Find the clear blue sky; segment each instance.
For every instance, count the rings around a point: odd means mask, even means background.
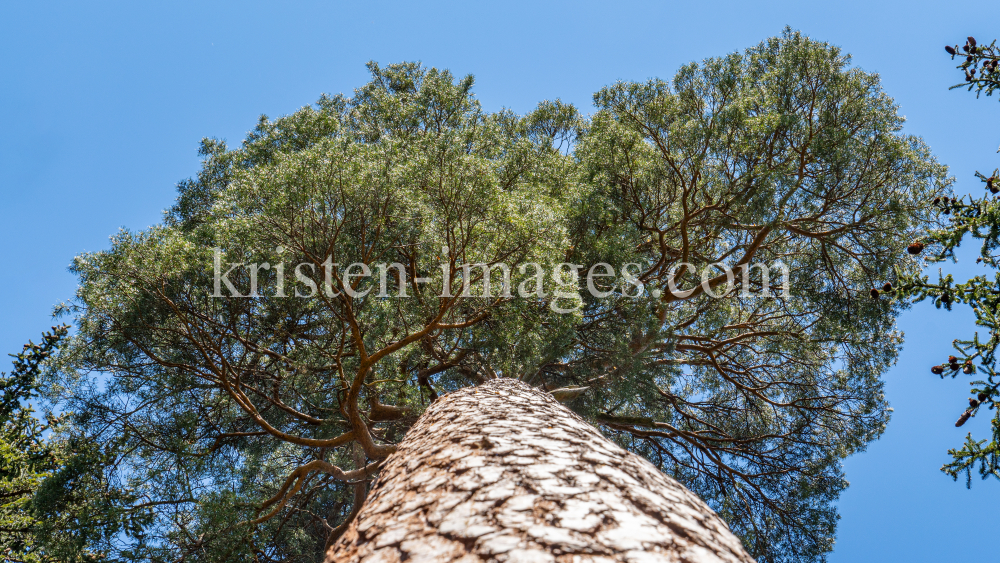
[[[592,92],[614,81],[672,77],[679,64],[751,46],[788,25],[844,48],[864,70],[881,73],[886,91],[899,102],[909,132],[922,135],[958,179],[957,191],[981,193],[972,172],[992,170],[998,163],[1000,103],[946,88],[961,78],[942,49],[973,33],[982,43],[1000,35],[988,3],[967,7],[948,2],[778,2],[756,5],[746,2],[500,2],[484,3],[370,2],[164,2],[142,7],[139,2],[0,2],[0,108],[4,112],[0,140],[0,351],[11,353],[50,325],[51,306],[72,296],[76,281],[65,269],[75,254],[106,248],[109,236],[122,226],[139,230],[160,221],[160,212],[174,201],[174,183],[198,171],[197,143],[210,135],[237,144],[262,112],[275,117],[316,101],[321,93],[349,92],[366,81],[365,61],[385,63],[412,60],[477,76],[476,92],[486,109],[530,110],[540,100],[559,97],[589,111]],[[887,395],[896,412],[884,438],[845,463],[851,486],[839,502],[842,518],[832,562],[1000,560],[987,552],[996,531],[1000,481],[975,481],[971,492],[938,471],[948,448],[959,445],[967,428],[985,436],[989,421],[982,415],[961,429],[953,428],[969,389],[964,380],[940,382],[928,369],[950,353],[950,339],[972,333],[970,316],[918,307],[902,316],[906,342],[899,364],[886,375]]]

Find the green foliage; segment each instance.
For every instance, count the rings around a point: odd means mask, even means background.
[[[33,496],[43,479],[59,466],[56,454],[44,436],[57,420],[50,418],[44,423],[36,418],[29,402],[38,396],[40,366],[55,350],[67,331],[67,326],[58,326],[43,334],[41,344],[30,342],[14,358],[14,369],[10,376],[0,373],[0,425],[0,516],[0,550],[5,558],[28,561],[42,561],[32,531],[37,522],[30,509]]]
[[[105,453],[115,447],[91,443],[74,434],[73,424],[81,421],[70,412],[57,416],[46,411],[43,421],[38,418],[31,403],[40,399],[43,389],[42,375],[46,364],[65,341],[69,326],[59,325],[44,333],[39,344],[29,342],[14,358],[12,374],[0,374],[0,422],[0,499],[0,550],[4,561],[45,562],[94,562],[106,559],[99,547],[116,539],[141,537],[143,528],[149,523],[149,512],[133,507],[137,499],[102,482],[103,469],[112,461]]]
[[[945,172],[920,139],[899,134],[902,121],[892,100],[882,92],[876,76],[848,67],[849,59],[833,47],[790,32],[747,51],[682,67],[672,82],[617,83],[594,96],[598,110],[576,152],[594,189],[576,221],[582,239],[575,248],[594,253],[579,260],[641,263],[641,279],[664,294],[650,316],[638,305],[594,303],[587,315],[587,349],[616,350],[607,361],[629,367],[602,393],[590,394],[589,410],[621,434],[622,444],[641,452],[707,500],[726,519],[758,561],[811,560],[831,549],[837,516],[832,503],[845,486],[839,461],[878,436],[889,418],[879,375],[895,360],[899,339],[893,328],[898,306],[866,297],[870,288],[895,277],[893,267],[914,271],[900,256],[907,236],[919,232],[932,216],[921,201],[947,191]],[[678,286],[696,288],[700,273],[716,262],[775,265],[780,260],[791,273],[791,295],[762,300],[763,278],[751,277],[751,295],[734,292],[721,299],[700,293],[683,300],[670,297],[668,282],[681,263],[691,263]],[[622,341],[618,320],[608,314],[610,307],[626,312],[633,337]]]
[[[93,490],[82,492],[87,483],[106,460],[93,455],[95,447],[59,434],[66,429],[70,415],[57,416],[47,413],[44,422],[37,418],[30,402],[37,400],[42,386],[40,379],[45,364],[63,343],[68,333],[68,326],[62,324],[43,334],[41,344],[29,343],[14,358],[14,369],[10,376],[0,378],[3,395],[0,401],[0,498],[4,499],[0,511],[0,546],[5,561],[96,561],[102,558],[93,548],[101,538],[121,530],[117,522],[109,526],[105,520],[114,513]]]
[[[889,419],[879,376],[895,359],[900,343],[893,324],[901,305],[865,297],[872,287],[917,271],[903,256],[904,242],[923,235],[933,216],[922,201],[948,192],[948,180],[921,139],[900,134],[902,119],[875,76],[852,68],[840,50],[788,31],[747,51],[683,67],[672,82],[619,83],[595,94],[596,114],[587,119],[562,102],[543,102],[529,115],[484,112],[472,93],[473,80],[411,63],[369,67],[373,80],[350,96],[330,96],[277,121],[264,118],[238,149],[212,139],[202,142],[203,166],[196,178],[180,183],[178,199],[161,226],[115,235],[111,250],[80,256],[73,265],[81,286],[71,309],[78,329],[45,374],[52,399],[75,413],[73,432],[94,446],[99,465],[90,473],[64,473],[110,495],[97,513],[133,526],[98,541],[109,560],[315,561],[344,528],[370,479],[426,406],[440,394],[497,377],[515,377],[545,388],[585,388],[571,406],[709,501],[761,562],[821,560],[833,545],[836,497],[845,486],[839,462],[877,437]],[[714,297],[696,287],[702,270],[721,261],[747,272],[746,289]],[[482,296],[484,273],[465,264],[508,265],[512,289],[529,288],[526,294]],[[635,284],[620,276],[602,280],[603,299],[587,292],[585,273],[598,262],[631,267]],[[767,279],[747,265],[780,262],[788,274]],[[582,265],[580,277],[551,275],[564,262]],[[227,278],[243,297],[236,297],[214,277],[238,262]],[[372,268],[372,278],[348,278],[352,262]],[[378,263],[399,263],[380,286]],[[695,290],[680,297],[670,292],[672,282]],[[467,282],[475,297],[456,297]]]
[[[954,340],[955,354],[939,365],[932,367],[932,371],[942,377],[956,377],[960,374],[981,377],[971,382],[969,405],[963,405],[956,426],[963,426],[970,418],[987,411],[994,411],[991,436],[986,439],[976,439],[968,432],[963,448],[948,450],[954,460],[941,468],[955,479],[964,474],[970,488],[972,471],[978,464],[978,472],[984,480],[990,476],[1000,478],[1000,409],[996,408],[1000,399],[1000,377],[997,372],[997,348],[1000,343],[1000,272],[994,272],[991,276],[979,275],[958,284],[951,275],[939,276],[937,283],[931,283],[928,276],[911,275],[901,276],[897,296],[915,301],[932,299],[936,307],[950,310],[957,304],[969,305],[975,315],[977,326],[983,327],[985,335],[976,332],[970,340]],[[975,173],[987,192],[981,197],[935,198],[930,206],[943,215],[945,225],[916,242],[911,251],[918,253],[926,249],[928,261],[933,262],[956,258],[954,252],[969,235],[980,243],[980,256],[976,261],[997,270],[1000,257],[1000,197],[1000,170],[995,170],[990,174]],[[969,91],[991,95],[1000,85],[1000,54],[995,41],[987,46],[978,45],[971,36],[961,49],[957,46],[946,48],[953,59],[957,56],[965,59],[958,67],[965,73],[965,82],[952,88],[968,86]]]

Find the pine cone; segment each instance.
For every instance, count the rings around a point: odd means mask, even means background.
[[[965,411],[961,416],[955,424],[956,427],[960,427],[964,425],[968,420],[971,416],[971,413],[969,411]]]

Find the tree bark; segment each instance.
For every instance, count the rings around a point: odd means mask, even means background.
[[[512,379],[497,379],[475,388],[468,388],[442,396],[429,407],[387,462],[358,517],[327,553],[326,562],[516,562],[601,563],[622,562],[754,562],[725,524],[702,500],[644,459],[613,444],[589,424],[553,399],[549,394]]]

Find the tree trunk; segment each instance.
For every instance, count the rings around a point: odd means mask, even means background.
[[[432,404],[389,458],[358,517],[327,553],[326,563],[458,562],[467,563],[486,561],[583,563],[588,562],[754,562],[725,524],[702,500],[644,459],[617,446],[546,393],[512,379],[497,379],[480,386],[447,394]]]

